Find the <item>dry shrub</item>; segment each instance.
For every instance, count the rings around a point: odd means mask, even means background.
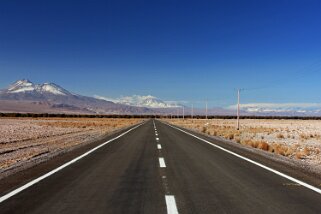
[[[255,141],[252,141],[252,145],[251,146],[255,148],[258,148],[259,142]]]
[[[308,139],[308,135],[302,133],[301,132],[300,137],[302,140],[307,140]]]
[[[304,154],[303,156],[302,152],[297,152],[295,155],[296,158],[299,159],[303,159],[304,158]]]
[[[285,156],[289,156],[293,155],[294,152],[292,148],[288,147],[287,148],[287,149],[285,153]]]
[[[303,154],[306,156],[310,155],[310,149],[307,147],[306,146],[303,150]]]
[[[242,140],[240,143],[244,145],[251,145],[252,143],[250,139],[244,139],[246,140]]]
[[[264,141],[260,141],[257,148],[265,151],[268,151],[270,146],[269,145],[268,143]]]
[[[277,136],[277,138],[282,139],[284,139],[284,135],[282,133],[278,133]]]
[[[233,138],[234,140],[234,135],[235,134],[232,133],[228,134],[228,139],[232,140]]]
[[[276,154],[283,155],[281,156],[286,156],[288,153],[289,147],[279,144],[275,144],[273,145],[273,149],[272,153],[273,152]]]

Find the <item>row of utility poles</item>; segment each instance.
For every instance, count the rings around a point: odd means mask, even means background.
[[[239,130],[240,128],[240,95],[241,89],[237,89],[237,114],[236,129]],[[205,106],[205,115],[206,121],[208,118],[208,102],[206,99]],[[194,106],[192,103],[191,112],[191,117],[193,120],[194,114]],[[182,110],[182,118],[185,119],[185,108],[183,105]],[[179,108],[177,108],[177,118],[179,118]],[[173,118],[173,114],[171,114],[171,119]]]

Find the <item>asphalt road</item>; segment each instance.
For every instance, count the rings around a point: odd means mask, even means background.
[[[144,124],[77,161],[6,200],[0,203],[0,213],[48,213],[93,213],[146,213],[150,214],[167,213],[227,213],[321,213],[321,195],[305,187],[214,147],[180,131],[158,121],[155,121],[156,131],[152,119]]]

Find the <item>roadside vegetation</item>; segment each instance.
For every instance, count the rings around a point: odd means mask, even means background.
[[[262,119],[245,119],[241,120],[241,126],[239,131],[235,128],[236,120],[234,119],[184,119],[165,119],[167,122],[209,135],[224,138],[239,144],[262,150],[279,155],[300,160],[307,161],[313,164],[320,163],[321,135],[321,121],[317,120],[284,120]]]

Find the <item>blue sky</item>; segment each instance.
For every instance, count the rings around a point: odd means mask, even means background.
[[[150,94],[165,100],[179,100],[196,101],[208,99],[213,106],[228,106],[235,102],[236,88],[244,88],[242,95],[242,102],[247,103],[269,102],[276,103],[321,103],[321,77],[321,2],[309,0],[270,1],[230,1],[226,0],[216,1],[176,1],[172,0],[152,1],[59,1],[10,1],[0,1],[0,88],[5,87],[16,79],[26,78],[36,83],[47,82],[54,82],[70,90],[81,94],[114,97],[137,94],[142,95]]]

